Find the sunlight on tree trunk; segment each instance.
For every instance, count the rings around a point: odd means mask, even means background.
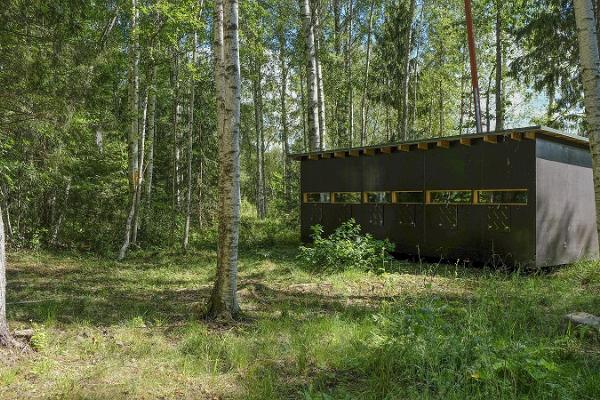
[[[597,224],[600,238],[600,58],[596,28],[596,24],[592,0],[575,0],[574,2],[580,53],[580,57],[585,97],[584,99],[589,130],[590,145],[593,163],[593,170],[595,191]]]
[[[207,309],[207,317],[216,319],[238,317],[240,310],[237,295],[237,273],[240,214],[240,165],[239,161],[240,149],[239,137],[240,121],[240,96],[241,80],[240,76],[238,26],[238,0],[215,0],[215,37],[214,46],[218,112],[217,127],[219,138],[219,207],[217,266],[215,282]]]

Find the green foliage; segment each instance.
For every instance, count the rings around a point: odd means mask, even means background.
[[[48,334],[44,326],[36,323],[34,323],[33,326],[34,333],[31,339],[31,347],[38,352],[46,349],[48,345],[49,340],[48,338]]]
[[[361,226],[352,219],[343,223],[329,237],[323,238],[323,229],[320,225],[312,226],[313,247],[300,247],[299,259],[313,270],[323,272],[342,271],[348,269],[354,269],[380,271],[384,271],[387,265],[393,261],[389,253],[394,252],[395,246],[388,240],[375,240],[371,234],[361,234]]]

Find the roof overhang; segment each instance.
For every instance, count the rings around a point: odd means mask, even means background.
[[[535,140],[538,136],[553,138],[567,142],[580,147],[589,147],[589,140],[585,137],[567,134],[554,129],[542,126],[534,126],[530,127],[490,132],[482,134],[474,134],[407,141],[363,147],[344,148],[325,151],[291,154],[288,156],[298,161],[305,160],[311,160],[366,156],[373,156],[377,154],[388,154],[394,152],[425,151],[436,147],[448,149],[452,143],[458,143],[461,145],[470,146],[474,140],[482,140],[488,143],[498,143],[498,138],[503,137],[513,140]]]

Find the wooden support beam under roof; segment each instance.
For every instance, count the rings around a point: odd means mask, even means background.
[[[380,148],[381,153],[385,154],[389,154],[392,153],[392,147],[387,146],[389,147],[384,147]]]
[[[309,154],[308,156],[309,160],[317,160],[319,159],[319,155],[317,154]]]
[[[472,142],[473,141],[469,138],[460,138],[460,144],[466,146],[471,146]]]
[[[359,157],[360,155],[360,150],[350,150],[348,153],[349,156],[352,157]]]
[[[525,139],[534,140],[536,139],[536,133],[534,132],[526,132],[524,135],[524,137]]]
[[[523,137],[522,133],[516,132],[511,133],[511,139],[517,141],[521,141]]]
[[[363,150],[364,155],[369,156],[374,156],[376,151],[372,148],[367,148]]]
[[[346,152],[344,151],[339,151],[334,153],[334,158],[345,158],[346,156]]]
[[[425,143],[418,143],[418,149],[421,150],[425,151],[429,149],[429,143],[423,142]]]
[[[437,147],[440,148],[449,149],[450,147],[450,142],[446,140],[442,140],[437,142]]]
[[[498,142],[498,140],[497,135],[485,135],[483,139],[484,139],[484,142],[493,144],[497,144]]]
[[[398,150],[404,152],[410,152],[410,145],[406,144],[403,144],[398,146]]]
[[[323,153],[322,156],[323,159],[328,159],[332,158],[332,155],[334,154],[330,153]]]

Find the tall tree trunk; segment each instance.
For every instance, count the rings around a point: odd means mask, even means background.
[[[58,236],[64,220],[64,215],[67,208],[67,204],[70,192],[71,186],[71,179],[69,177],[65,188],[64,201],[63,207],[61,207],[59,213],[57,221],[55,221],[54,227],[51,239],[51,243],[54,247],[58,242]]]
[[[241,313],[237,295],[237,273],[240,212],[240,165],[239,161],[240,149],[239,137],[240,131],[240,89],[241,85],[238,41],[238,0],[216,0],[215,37],[215,47],[216,59],[220,60],[214,69],[220,76],[216,77],[218,110],[219,154],[219,215],[217,265],[215,282],[208,306],[207,316],[211,318],[234,318]]]
[[[341,39],[342,34],[341,29],[341,9],[340,0],[333,0],[332,9],[333,7],[334,21],[334,29],[333,33],[334,39],[334,52],[335,56],[334,61],[335,74],[340,73],[341,45],[342,40]],[[333,143],[339,143],[345,132],[344,118],[341,114],[340,93],[338,80],[335,80],[334,99],[333,97],[334,107],[335,139],[334,137]],[[340,83],[343,80],[339,79]]]
[[[173,97],[172,122],[172,161],[171,206],[172,217],[171,218],[171,241],[174,245],[175,238],[176,222],[179,206],[179,145],[178,137],[179,115],[179,50],[177,45],[173,59],[172,83]]]
[[[284,171],[283,175],[284,181],[284,201],[287,206],[292,206],[291,191],[291,168],[289,154],[289,131],[287,103],[286,99],[287,95],[288,66],[286,56],[286,47],[285,34],[282,30],[278,35],[279,45],[279,57],[281,74],[280,97],[281,117],[282,133],[281,137],[283,152],[283,163]]]
[[[308,116],[305,91],[304,76],[302,72],[299,73],[300,83],[301,105],[302,118],[303,138],[303,147],[305,152],[309,151],[308,137],[308,133],[307,120]]]
[[[136,245],[139,227],[141,208],[141,203],[143,188],[145,154],[147,122],[148,104],[148,87],[146,90],[142,115],[142,127],[139,139],[139,160],[138,164],[139,174],[138,182],[136,188],[136,192],[135,209],[133,227],[131,243]]]
[[[361,128],[360,147],[365,146],[367,131],[368,103],[367,105],[368,97],[370,66],[371,47],[373,18],[374,12],[375,0],[371,0],[369,11],[367,31],[367,43],[364,78],[362,98],[361,99]]]
[[[595,192],[597,225],[600,238],[600,58],[597,31],[592,0],[574,0],[580,55],[580,62],[582,71],[584,92],[585,96],[584,100],[589,131],[590,146],[593,164],[593,171]]]
[[[136,195],[138,187],[140,173],[139,166],[139,61],[140,57],[138,37],[138,29],[137,22],[139,15],[138,5],[137,0],[132,0],[131,19],[131,40],[129,46],[128,99],[128,114],[130,121],[128,137],[129,179],[131,200],[129,213],[125,227],[124,241],[119,254],[119,261],[124,258],[130,245],[133,225],[132,223],[136,210]]]
[[[190,93],[189,116],[187,134],[187,180],[186,203],[186,216],[184,230],[183,241],[182,245],[184,250],[187,250],[189,243],[189,239],[191,220],[192,203],[193,183],[193,144],[194,122],[195,94],[195,78],[193,75],[190,80]],[[192,56],[192,63],[195,69],[197,63],[197,58],[198,36],[197,32],[194,33]]]
[[[9,329],[6,313],[6,289],[7,285],[6,278],[6,267],[5,244],[5,237],[4,224],[2,216],[2,209],[0,206],[0,347],[23,347],[23,345],[16,341],[11,335]]]
[[[153,184],[154,160],[155,135],[156,129],[155,120],[156,122],[156,112],[157,98],[154,78],[156,75],[157,67],[151,52],[150,60],[152,72],[152,78],[148,87],[149,93],[148,118],[147,126],[148,131],[147,140],[148,153],[146,170],[145,201],[146,205],[145,222],[147,223],[149,220],[151,200]]]
[[[313,16],[314,34],[314,44],[316,60],[316,73],[318,97],[318,109],[319,131],[319,137],[320,149],[323,150],[324,142],[326,135],[326,124],[325,101],[323,77],[322,69],[320,44],[322,32],[321,31],[319,14],[320,12],[320,5],[318,0],[314,4],[312,15]]]
[[[402,62],[402,102],[401,100],[402,108],[402,120],[401,131],[404,140],[408,140],[409,102],[410,65],[410,59],[412,43],[414,13],[415,15],[416,0],[410,0],[408,16],[408,25],[404,39],[403,47],[404,51]]]
[[[348,133],[349,147],[353,147],[354,137],[354,113],[353,90],[353,81],[352,74],[353,62],[352,58],[353,38],[353,29],[354,7],[354,0],[349,0],[349,9],[347,27],[347,42],[346,51],[348,86],[347,94],[348,98]]]
[[[256,138],[257,162],[257,194],[256,198],[257,214],[258,218],[262,220],[266,217],[265,179],[264,168],[264,134],[262,84],[262,66],[255,60],[255,76],[252,82],[253,88],[253,95]]]
[[[300,4],[302,12],[302,16],[305,44],[305,56],[307,75],[307,95],[308,99],[307,103],[308,115],[308,138],[310,151],[317,151],[321,148],[320,137],[319,114],[319,102],[318,97],[319,93],[317,75],[317,65],[314,34],[314,27],[311,15],[310,0],[300,0]]]
[[[496,125],[495,130],[500,131],[504,129],[504,110],[503,87],[503,57],[502,34],[502,0],[496,0],[496,79],[496,84],[495,82],[496,90],[495,96],[496,108]]]

